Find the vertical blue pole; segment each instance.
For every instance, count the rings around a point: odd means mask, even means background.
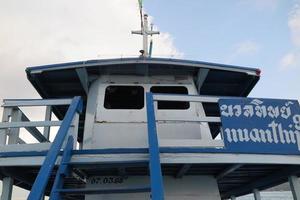
[[[163,178],[162,175],[160,159],[160,154],[159,150],[157,133],[156,126],[156,122],[154,108],[153,96],[152,93],[146,93],[147,113],[148,138],[149,150],[149,157],[150,155],[149,162],[150,172],[151,188],[152,200],[163,200],[164,198]]]

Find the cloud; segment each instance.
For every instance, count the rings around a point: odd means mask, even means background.
[[[257,53],[260,49],[260,45],[257,43],[251,40],[248,40],[241,42],[235,45],[234,48],[233,52],[226,60],[226,62],[231,62],[239,57],[244,56],[251,56]]]
[[[105,1],[93,0],[28,0],[24,1],[16,0],[1,0],[0,13],[0,22],[1,26],[0,37],[0,100],[4,98],[40,98],[37,93],[26,79],[25,68],[29,66],[57,63],[81,60],[106,58],[111,57],[138,56],[142,43],[142,37],[131,35],[131,30],[140,29],[139,15],[137,1],[127,0],[109,0]],[[159,55],[180,57],[182,55],[175,46],[173,36],[169,33],[164,32],[159,36],[154,36],[154,55]],[[15,193],[14,199],[18,197],[24,195]],[[41,113],[34,113],[36,118]]]
[[[24,71],[25,67],[29,66],[71,61],[112,57],[138,56],[142,45],[142,40],[141,36],[131,35],[131,30],[140,29],[139,15],[137,2],[130,0],[113,0],[107,1],[89,0],[85,1],[77,0],[53,0],[49,1],[43,0],[28,0],[24,1],[12,0],[2,0],[0,10],[0,22],[1,26],[0,37],[0,64],[1,68],[0,79],[0,98],[19,98],[38,97],[26,79]],[[161,33],[161,36],[154,36],[154,55],[159,55],[179,57],[183,55],[175,47],[173,38],[170,33]]]
[[[280,63],[280,69],[283,70],[295,69],[300,67],[300,7],[297,3],[290,13],[288,21],[288,26],[290,31],[291,37],[291,42],[293,46],[293,48],[281,58]]]

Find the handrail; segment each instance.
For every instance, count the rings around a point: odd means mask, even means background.
[[[42,198],[50,176],[53,169],[55,165],[56,161],[61,149],[67,135],[69,129],[72,123],[74,117],[76,113],[78,113],[82,112],[83,103],[80,97],[74,97],[63,120],[61,125],[55,138],[50,148],[38,174],[33,185],[30,193],[28,197],[28,200],[39,200]]]
[[[20,128],[24,128],[39,142],[50,142],[49,139],[50,127],[55,126],[60,126],[62,121],[51,121],[51,116],[52,112],[51,107],[54,106],[68,106],[72,103],[72,99],[4,99],[1,107],[4,107],[3,114],[3,119],[0,123],[0,141],[1,145],[6,145],[6,138],[7,136],[11,137],[12,135],[7,135],[7,129],[15,129],[15,133],[12,138],[13,138],[9,144],[13,144],[18,143],[25,144],[25,142],[19,138],[19,132]],[[29,119],[20,108],[23,107],[36,107],[39,106],[45,106],[46,108],[45,121],[30,121]],[[44,127],[43,134],[35,127]],[[10,117],[12,118],[10,121]]]
[[[201,103],[207,102],[210,103],[218,103],[220,98],[216,97],[206,96],[188,95],[172,94],[162,94],[156,93],[154,94],[150,92],[146,94],[147,98],[147,110],[148,137],[154,134],[157,139],[157,135],[156,124],[158,122],[190,122],[221,123],[221,118],[213,116],[206,116],[204,111],[204,115],[196,116],[172,116],[174,115],[165,116],[163,115],[155,116],[154,102],[163,101],[181,101]],[[160,147],[209,147],[219,148],[224,146],[224,140],[218,140],[207,138],[201,140],[197,139],[184,139],[186,140],[180,139],[181,140],[175,139],[160,139],[159,142]],[[152,107],[148,109],[148,106]],[[210,131],[209,127],[207,130]]]
[[[198,102],[214,103],[218,103],[218,99],[219,101],[220,97],[205,96],[191,95],[171,94],[162,94],[156,93],[151,95],[153,95],[153,100],[156,101],[181,101]]]
[[[4,98],[2,107],[18,107],[35,106],[47,106],[64,105],[70,105],[72,101],[72,99],[5,99]]]
[[[151,189],[152,199],[159,200],[163,200],[164,198],[164,194],[162,174],[161,169],[160,158],[159,153],[160,155],[159,149],[157,132],[156,127],[156,122],[154,108],[153,101],[153,97],[152,93],[147,93],[146,95],[147,107],[147,118],[148,124],[147,122],[148,130],[148,134],[149,154],[150,158],[149,161],[150,175]]]
[[[43,127],[56,126],[60,126],[62,122],[60,121],[24,121],[20,122],[1,122],[0,125],[0,129],[11,128],[18,128],[39,127]]]
[[[207,103],[218,103],[220,97],[204,96],[191,95],[171,94],[161,94],[157,93],[153,94],[151,92],[154,103],[155,102],[160,101],[175,101],[186,102]],[[176,117],[171,116],[170,115],[168,119],[166,119],[163,117],[158,116],[155,121],[161,121],[170,122],[175,121],[194,122],[211,122],[218,123],[222,122],[220,117],[210,116],[204,116],[186,117],[182,117],[179,119]]]

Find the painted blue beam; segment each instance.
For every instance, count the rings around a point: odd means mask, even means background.
[[[82,111],[82,101],[80,97],[74,97],[70,106],[69,107],[56,136],[50,148],[38,174],[28,197],[28,200],[39,200],[42,198],[50,176],[53,169],[55,165],[55,163],[59,154],[66,136],[76,113]]]
[[[154,107],[153,97],[152,93],[148,93],[146,94],[147,106],[147,122],[148,132],[149,154],[149,158],[150,156],[149,163],[150,171],[151,189],[152,199],[155,200],[163,200],[164,198],[164,194],[163,181],[161,167],[160,158],[160,154],[158,142],[157,132],[156,127],[156,123]]]

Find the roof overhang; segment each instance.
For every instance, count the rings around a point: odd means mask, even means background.
[[[256,68],[251,68],[228,65],[196,61],[159,58],[144,58],[139,57],[137,58],[105,59],[101,60],[93,60],[58,64],[30,67],[26,69],[27,76],[29,80],[41,96],[43,98],[68,98],[76,96],[81,96],[86,104],[88,88],[91,81],[100,75],[135,75],[142,76],[165,75],[193,75],[195,83],[201,95],[228,96],[247,96],[253,88],[259,79],[260,70]],[[58,118],[62,118],[66,111],[66,107],[55,107],[54,111]],[[83,131],[84,115],[82,115],[80,125],[79,136],[82,136]],[[206,105],[207,110],[214,116],[216,111],[212,105]]]

